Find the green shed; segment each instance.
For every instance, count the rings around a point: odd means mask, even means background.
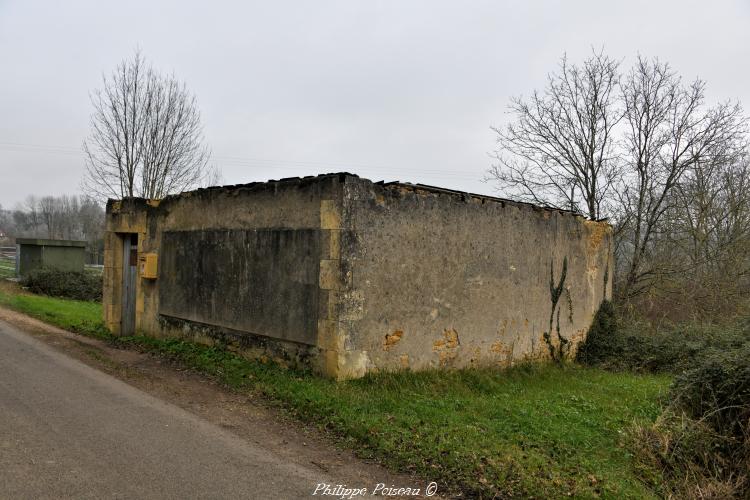
[[[86,241],[21,238],[17,238],[17,273],[20,278],[29,272],[42,267],[47,267],[67,271],[84,271]]]

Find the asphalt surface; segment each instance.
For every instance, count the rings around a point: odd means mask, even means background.
[[[153,397],[121,381],[94,369],[57,351],[0,320],[0,498],[157,498],[161,499],[216,498],[301,498],[310,496],[318,482],[332,482],[321,471],[288,463],[279,457],[177,407]]]

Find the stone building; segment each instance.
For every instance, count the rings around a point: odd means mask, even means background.
[[[112,331],[123,336],[137,331],[154,336],[183,336],[199,342],[219,343],[249,356],[264,356],[285,364],[303,366],[335,378],[359,377],[370,371],[509,365],[520,360],[548,358],[561,344],[572,353],[583,338],[602,299],[610,296],[611,228],[606,222],[589,220],[572,213],[500,199],[420,185],[374,182],[349,174],[341,173],[241,185],[207,188],[155,200],[129,199],[108,202],[105,239],[104,306],[105,322]]]

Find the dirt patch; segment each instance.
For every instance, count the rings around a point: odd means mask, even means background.
[[[392,472],[373,462],[361,459],[354,452],[337,446],[333,437],[312,426],[306,426],[258,397],[232,390],[201,374],[188,370],[157,356],[132,350],[116,348],[103,341],[74,334],[13,311],[0,307],[0,319],[8,322],[74,358],[111,375],[154,396],[180,407],[228,430],[240,438],[256,444],[293,463],[307,466],[311,464],[337,479],[337,483],[357,487],[366,487],[371,491],[379,482],[388,486],[425,488],[429,480]]]

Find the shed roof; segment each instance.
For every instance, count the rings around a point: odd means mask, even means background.
[[[23,245],[57,247],[86,247],[86,241],[72,240],[41,239],[35,238],[16,238],[16,244]]]

